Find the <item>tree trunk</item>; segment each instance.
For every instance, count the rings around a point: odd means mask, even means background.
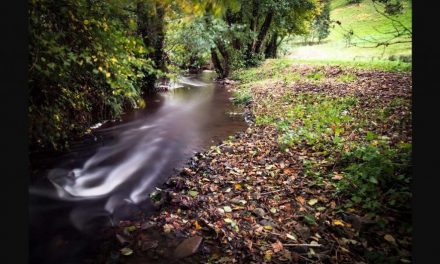
[[[164,23],[164,19],[165,11],[163,6],[159,4],[156,3],[156,13],[155,22],[156,30],[155,28],[156,34],[156,38],[154,46],[155,51],[154,54],[154,60],[156,64],[157,69],[158,69],[164,72],[166,71],[164,56],[164,42],[165,38]]]
[[[219,41],[217,43],[217,47],[219,51],[223,58],[223,74],[222,78],[228,77],[230,69],[230,58],[229,53],[226,47],[223,42]]]
[[[259,0],[256,0],[252,1],[252,14],[250,22],[250,32],[256,32],[258,23],[258,19],[260,3]],[[252,40],[248,45],[248,47],[246,52],[249,56],[255,48],[256,41],[257,40],[253,39]]]
[[[144,44],[146,48],[154,48],[153,52],[146,55],[147,58],[152,60],[154,64],[154,68],[161,71],[166,71],[164,58],[165,58],[163,49],[164,45],[165,32],[164,31],[164,8],[159,4],[145,4],[145,2],[138,2],[137,6],[138,28]],[[157,76],[146,72],[142,83],[144,93],[153,93],[155,84],[157,80]]]
[[[274,32],[271,37],[265,50],[265,57],[268,58],[276,58],[277,54],[278,43],[277,40],[278,36],[277,32]]]
[[[255,46],[253,51],[256,53],[260,53],[260,49],[265,38],[270,27],[273,17],[273,11],[269,11],[269,13],[267,14],[265,19],[262,25],[256,41]]]
[[[224,71],[219,58],[216,50],[214,49],[216,48],[211,48],[211,59],[213,63],[215,70],[219,76],[219,78],[223,78],[224,74]]]

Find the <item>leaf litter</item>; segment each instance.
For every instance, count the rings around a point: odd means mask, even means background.
[[[129,241],[129,248],[120,246],[123,257],[120,263],[131,263],[128,259],[134,255],[144,260],[149,259],[161,263],[167,263],[179,245],[193,239],[197,245],[189,248],[190,253],[179,251],[179,255],[185,256],[186,263],[367,263],[376,252],[394,257],[404,263],[410,260],[411,237],[403,237],[396,231],[395,221],[388,221],[388,226],[377,228],[378,222],[387,217],[392,219],[393,215],[371,218],[358,208],[342,209],[340,196],[335,195],[335,187],[331,184],[318,185],[304,173],[304,160],[320,158],[316,151],[305,145],[298,145],[281,150],[279,142],[279,131],[274,125],[251,125],[245,132],[237,133],[232,140],[227,140],[205,152],[196,154],[185,168],[168,180],[160,190],[161,195],[168,198],[151,216],[135,221],[122,221],[116,231],[120,237],[124,228],[135,226],[129,233],[124,235],[124,241]],[[315,93],[320,93],[338,96],[349,94],[370,99],[361,101],[355,115],[362,115],[362,108],[376,107],[398,96],[410,98],[410,76],[406,73],[395,73],[360,71],[351,70],[358,78],[356,82],[339,84],[331,72],[342,74],[340,69],[322,68],[328,77],[320,84],[303,82],[289,85],[275,83],[275,87],[255,87],[252,111],[258,115],[271,110],[257,103],[269,99],[280,100],[285,94],[300,89]],[[370,122],[373,131],[382,130],[383,134],[397,137],[396,142],[411,136],[411,127],[379,127]],[[408,106],[402,106],[391,113],[398,117],[409,112]],[[344,175],[335,168],[330,179],[343,182]],[[149,229],[139,228],[149,222]],[[293,69],[306,72],[310,68]],[[346,130],[351,135],[359,132]],[[287,114],[280,111],[280,116]]]

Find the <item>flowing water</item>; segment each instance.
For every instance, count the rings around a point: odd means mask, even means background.
[[[157,95],[147,100],[145,108],[125,115],[120,122],[108,122],[93,131],[93,135],[97,140],[83,140],[73,145],[72,150],[61,157],[53,158],[51,168],[45,171],[41,181],[37,181],[30,186],[30,251],[31,263],[84,263],[84,259],[99,242],[100,230],[126,218],[135,217],[137,213],[149,210],[148,194],[163,183],[195,153],[213,145],[246,127],[243,116],[230,114],[239,111],[230,104],[230,95],[225,88],[213,82],[213,73],[205,72],[198,75],[182,77],[170,92]]]

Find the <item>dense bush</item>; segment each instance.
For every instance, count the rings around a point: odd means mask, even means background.
[[[147,50],[136,33],[136,20],[135,15],[125,11],[120,7],[129,3],[122,3],[80,0],[66,1],[35,0],[30,2],[29,11],[30,54],[29,75],[29,134],[31,147],[48,147],[58,149],[66,147],[69,137],[78,135],[93,123],[119,115],[126,108],[142,106],[140,83],[145,72],[152,71],[151,63],[145,57]]]

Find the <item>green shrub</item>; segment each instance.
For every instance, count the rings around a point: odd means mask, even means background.
[[[252,96],[249,90],[237,90],[239,91],[235,91],[233,95],[233,99],[232,102],[237,105],[241,104],[245,105],[251,102],[252,98]]]
[[[351,197],[350,201],[345,205],[349,208],[356,204],[373,213],[375,213],[385,210],[389,207],[407,210],[408,204],[411,197],[409,186],[411,179],[409,171],[410,166],[411,144],[403,144],[395,146],[390,146],[388,141],[383,139],[372,139],[376,137],[371,133],[367,136],[370,140],[366,143],[357,145],[355,149],[344,154],[341,160],[341,170],[344,176],[344,180],[339,181],[335,184],[340,192]]]

